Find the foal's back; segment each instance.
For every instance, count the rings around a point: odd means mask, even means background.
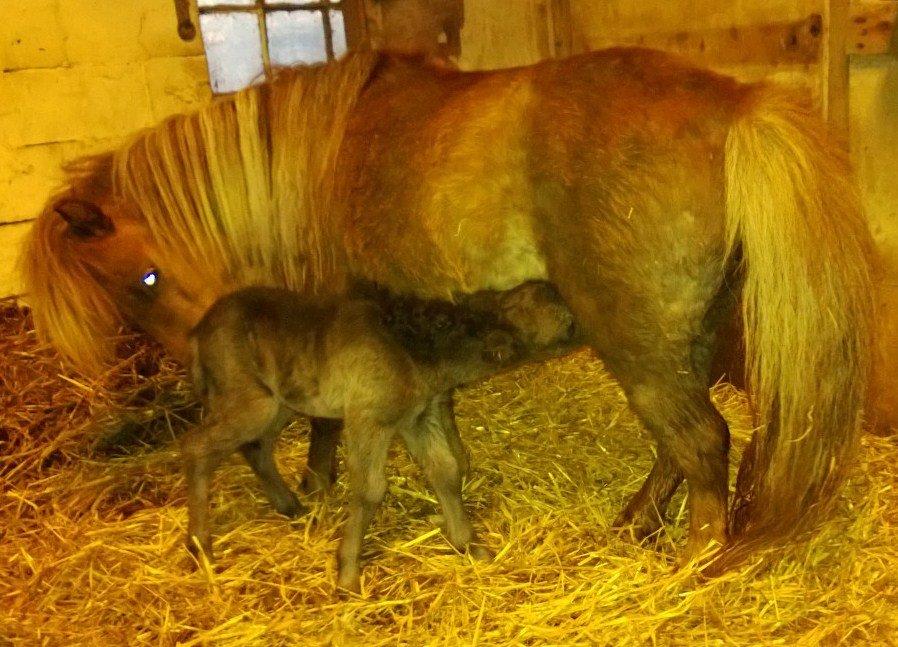
[[[381,310],[375,303],[364,300],[329,301],[305,296],[281,288],[251,287],[233,293],[219,300],[207,313],[191,334],[194,363],[193,379],[200,394],[206,397],[262,390],[289,407],[309,415],[325,417],[342,417],[348,400],[358,407],[387,408],[398,405],[398,395],[409,396],[410,382],[414,382],[413,367],[403,351],[383,328]]]

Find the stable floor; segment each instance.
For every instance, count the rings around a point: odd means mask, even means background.
[[[464,492],[467,506],[496,560],[482,565],[454,552],[439,533],[439,509],[399,443],[390,462],[389,493],[368,537],[362,597],[341,601],[334,596],[335,557],[346,493],[344,480],[305,517],[291,521],[271,511],[248,468],[236,457],[218,471],[213,498],[217,564],[197,570],[182,546],[186,522],[185,485],[179,469],[176,438],[199,414],[181,374],[153,346],[123,335],[119,364],[101,379],[88,381],[65,372],[52,352],[38,345],[24,311],[10,301],[0,302],[0,644],[23,645],[317,645],[557,645],[580,644],[741,645],[898,644],[898,438],[866,437],[857,467],[833,518],[809,544],[783,550],[777,565],[749,568],[709,583],[673,566],[686,524],[681,493],[671,507],[671,523],[654,546],[640,546],[609,531],[611,521],[652,465],[652,444],[601,364],[585,353],[503,375],[458,393],[457,422],[470,451],[472,470]],[[713,394],[733,430],[735,459],[750,432],[750,420],[741,394],[721,385]],[[306,458],[307,428],[300,421],[283,434],[279,462],[295,483]]]

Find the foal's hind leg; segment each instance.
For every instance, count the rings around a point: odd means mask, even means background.
[[[278,433],[286,422],[286,418],[282,423],[276,421],[269,432],[262,439],[241,445],[240,451],[260,481],[267,498],[277,512],[289,517],[295,517],[305,512],[305,508],[300,502],[297,496],[290,488],[278,469],[274,457],[274,449]]]
[[[387,485],[385,471],[389,447],[396,429],[368,420],[360,420],[347,416],[344,431],[345,456],[350,488],[349,512],[338,551],[338,588],[355,593],[360,593],[360,555],[364,537],[374,513],[384,497]]]
[[[408,450],[422,468],[429,483],[433,489],[444,513],[447,539],[459,551],[469,551],[476,559],[489,559],[490,553],[482,546],[477,544],[477,539],[473,526],[465,513],[461,493],[463,473],[467,462],[461,459],[465,454],[451,411],[451,397],[445,394],[439,396],[430,402],[416,425],[402,432]]]
[[[198,548],[211,557],[211,534],[209,526],[209,485],[214,471],[222,461],[242,446],[262,439],[278,419],[279,405],[269,398],[262,396],[220,405],[216,402],[212,403],[211,411],[201,425],[186,433],[182,438],[182,455],[187,482],[188,500],[188,548],[196,554]]]
[[[328,491],[336,480],[337,476],[337,469],[336,452],[338,447],[343,426],[342,420],[312,417],[310,421],[310,441],[308,453],[307,466],[301,482],[301,489],[304,494],[322,494]]]

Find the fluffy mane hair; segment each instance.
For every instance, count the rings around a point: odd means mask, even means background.
[[[80,159],[66,166],[67,185],[53,196],[35,224],[23,256],[23,274],[38,333],[82,369],[98,369],[110,352],[110,340],[122,318],[98,279],[91,259],[80,250],[52,205],[64,198],[96,199],[128,206],[128,213],[146,225],[161,254],[171,249],[195,271],[238,286],[278,280],[281,285],[314,293],[341,280],[337,245],[328,244],[332,219],[330,203],[335,163],[352,107],[382,55],[372,52],[356,52],[330,64],[281,70],[273,80],[214,101],[195,112],[175,115],[133,136],[125,145],[109,153]]]

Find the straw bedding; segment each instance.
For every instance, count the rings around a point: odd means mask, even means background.
[[[184,481],[178,468],[176,438],[199,414],[181,374],[151,343],[123,334],[117,365],[97,381],[67,376],[54,353],[37,345],[25,311],[10,300],[0,306],[0,645],[273,645],[288,644],[429,645],[706,644],[735,645],[898,644],[898,438],[868,437],[835,517],[811,543],[786,550],[776,566],[750,568],[707,583],[672,567],[685,525],[681,494],[671,507],[672,522],[655,546],[640,546],[608,530],[616,512],[640,483],[651,463],[651,443],[600,364],[585,353],[498,377],[458,393],[458,426],[471,451],[472,471],[464,492],[470,512],[497,559],[485,565],[453,553],[439,533],[437,507],[416,469],[398,444],[390,461],[389,494],[368,538],[362,597],[340,602],[333,596],[334,558],[346,494],[344,481],[306,517],[290,521],[269,510],[250,472],[236,457],[218,472],[213,500],[218,562],[196,571],[182,544],[186,520]],[[744,400],[731,388],[717,387],[714,398],[732,426],[736,455],[751,431]],[[298,475],[304,461],[308,429],[298,421],[283,436],[278,457],[286,474]]]

